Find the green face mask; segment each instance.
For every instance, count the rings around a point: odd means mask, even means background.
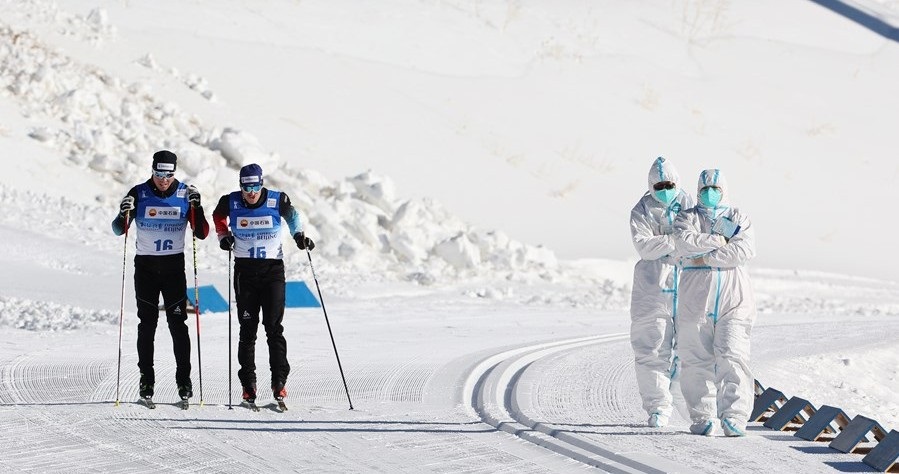
[[[722,192],[718,188],[712,187],[706,187],[701,190],[699,194],[699,199],[703,206],[708,207],[715,207],[720,201],[722,196]]]
[[[657,200],[666,205],[671,203],[675,198],[677,194],[677,189],[663,189],[658,191],[654,191],[655,196]]]

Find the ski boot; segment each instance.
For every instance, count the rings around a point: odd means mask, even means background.
[[[180,399],[179,406],[184,410],[188,409],[189,405],[189,399],[193,396],[191,383],[184,385],[178,385],[178,392]]]
[[[259,411],[259,408],[255,405],[256,397],[256,387],[255,383],[248,386],[243,386],[243,393],[242,397],[245,405],[249,408],[254,411]]]
[[[284,399],[286,397],[287,393],[284,383],[278,383],[272,386],[273,396],[276,401],[278,406],[278,410],[282,412],[287,411],[287,408]]]
[[[154,385],[151,383],[141,383],[139,386],[139,391],[140,401],[148,407],[148,408],[153,409],[155,408],[155,404],[152,399],[154,392]]]

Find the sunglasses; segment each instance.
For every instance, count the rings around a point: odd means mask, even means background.
[[[173,172],[163,171],[157,171],[153,170],[153,176],[160,179],[170,179],[174,177],[174,173]]]
[[[242,185],[241,187],[242,191],[249,193],[252,192],[260,192],[262,188],[262,184],[255,184],[253,185]]]
[[[676,184],[670,181],[662,181],[653,185],[653,189],[657,191],[664,190],[662,189],[668,190],[676,188]]]

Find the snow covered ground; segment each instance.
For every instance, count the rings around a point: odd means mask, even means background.
[[[0,174],[0,266],[0,351],[0,468],[5,471],[575,472],[593,466],[614,471],[746,472],[864,470],[860,455],[847,455],[754,425],[745,440],[689,436],[682,415],[664,429],[648,429],[639,405],[627,332],[632,258],[626,213],[644,190],[646,169],[657,154],[672,158],[691,189],[699,169],[717,165],[726,170],[736,203],[749,211],[758,230],[759,257],[751,269],[761,311],[753,338],[753,368],[761,384],[875,419],[887,428],[899,428],[899,285],[890,245],[898,226],[878,206],[889,203],[899,167],[891,157],[897,138],[889,113],[899,107],[899,46],[811,2],[676,1],[659,3],[474,1],[137,2],[0,0],[0,151],[6,172]],[[203,403],[200,407],[195,321],[191,316],[196,404],[187,412],[176,409],[170,338],[163,328],[157,333],[157,411],[138,406],[131,244],[112,236],[108,224],[128,187],[146,178],[152,152],[161,147],[179,153],[179,179],[199,185],[207,204],[235,188],[237,168],[248,162],[262,163],[268,182],[296,200],[319,244],[313,255],[354,408],[350,411],[321,309],[288,310],[285,322],[292,372],[288,385],[290,412],[231,410],[240,388],[229,384],[229,316],[220,312],[201,317]],[[197,246],[199,281],[228,294],[228,260],[212,241]],[[123,251],[127,248],[120,399],[115,408]],[[314,283],[304,255],[290,245],[285,249],[288,277]],[[865,1],[865,9],[895,17],[896,2]],[[260,388],[269,384],[260,359]]]

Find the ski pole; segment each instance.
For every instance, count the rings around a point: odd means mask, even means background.
[[[115,406],[118,407],[120,403],[120,379],[121,369],[122,347],[122,333],[124,312],[125,278],[127,254],[127,246],[129,222],[129,212],[126,211],[125,216],[124,229],[123,260],[122,282],[121,291],[120,318],[118,345],[117,381],[116,386],[116,397]]]
[[[333,335],[328,318],[324,302],[313,264],[310,251],[307,249],[306,251],[313,277],[317,290],[323,311],[326,323],[332,344],[343,383],[349,404],[349,409],[353,411],[353,406],[351,401],[347,384],[342,368]]]
[[[201,347],[200,334],[200,305],[198,285],[197,254],[196,222],[196,215],[195,217],[196,208],[191,208],[191,220],[193,248],[193,259],[195,304],[195,310],[197,337],[197,347],[198,365],[199,383],[200,405],[202,408],[204,400],[203,393]]]
[[[228,341],[228,406],[229,410],[233,410],[232,403],[232,321],[231,307],[232,291],[232,252],[229,248],[228,253],[229,264],[228,268],[228,332],[229,336]]]

